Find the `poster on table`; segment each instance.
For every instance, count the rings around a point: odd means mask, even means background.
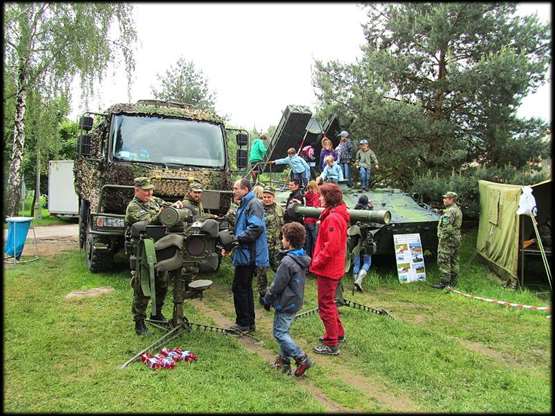
[[[425,281],[426,279],[423,250],[419,233],[413,234],[401,234],[393,235],[398,275],[400,283],[406,283],[416,281]]]

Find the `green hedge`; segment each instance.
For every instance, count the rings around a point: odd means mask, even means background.
[[[479,200],[478,180],[485,180],[493,182],[523,185],[531,185],[550,178],[549,173],[545,171],[519,170],[511,166],[486,168],[482,167],[465,169],[458,172],[454,172],[449,176],[440,176],[429,171],[421,176],[417,176],[408,191],[416,195],[419,200],[437,208],[442,208],[442,195],[448,191],[454,191],[459,195],[458,202],[466,220],[478,220],[480,211]]]

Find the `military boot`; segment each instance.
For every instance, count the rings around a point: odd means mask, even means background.
[[[150,316],[150,320],[160,321],[165,322],[167,322],[167,318],[163,315],[162,310],[162,306],[164,305],[157,305],[155,310],[155,314],[153,315],[152,313]]]
[[[144,320],[140,319],[142,320],[139,320],[135,321],[135,331],[137,335],[142,336],[147,335],[148,333],[148,329],[146,325]]]

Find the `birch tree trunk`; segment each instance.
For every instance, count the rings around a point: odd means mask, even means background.
[[[18,83],[16,95],[16,102],[14,132],[13,145],[8,177],[7,208],[7,214],[10,216],[17,216],[19,204],[21,200],[22,161],[25,140],[24,121],[26,106],[26,101],[27,95],[26,84],[28,75],[25,68],[20,68],[18,79]]]
[[[37,146],[36,169],[36,173],[35,196],[35,207],[34,216],[37,220],[42,218],[41,212],[40,189],[40,168],[41,164],[40,157],[40,146]]]

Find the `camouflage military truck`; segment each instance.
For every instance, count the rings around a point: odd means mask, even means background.
[[[200,182],[205,190],[202,201],[206,211],[219,215],[225,214],[229,208],[231,196],[231,175],[227,144],[227,135],[223,119],[212,113],[179,103],[150,100],[140,100],[133,104],[115,104],[102,113],[85,113],[80,120],[80,128],[85,132],[79,137],[78,154],[74,165],[75,189],[79,197],[79,235],[80,247],[86,250],[88,267],[93,272],[110,269],[115,254],[124,247],[124,217],[127,204],[133,197],[133,178],[140,176],[149,177],[155,187],[154,194],[169,202],[182,199],[192,181]],[[243,130],[236,135],[237,145],[242,146],[248,143],[248,134]]]

